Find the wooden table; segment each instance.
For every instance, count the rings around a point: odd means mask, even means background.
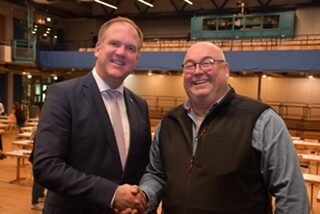
[[[25,139],[32,140],[33,138],[33,133],[31,132],[21,132],[23,133],[19,133],[17,136],[17,138],[21,139]]]
[[[0,119],[0,123],[7,124],[8,124],[16,122],[12,119],[8,118],[6,119]]]
[[[294,140],[300,140],[302,138],[295,136],[291,136],[291,139]]]
[[[0,123],[0,127],[1,129],[5,129],[8,128],[9,125],[7,124]]]
[[[37,117],[35,118],[30,118],[29,117],[28,122],[38,122],[39,120],[39,118]]]
[[[36,127],[38,124],[38,122],[26,122],[25,125],[27,127],[31,127],[29,126],[33,127]]]
[[[34,132],[36,129],[36,127],[28,126],[26,127],[22,127],[19,129],[23,132]]]
[[[10,117],[5,115],[0,115],[0,119],[8,119]]]
[[[33,140],[16,140],[12,142],[12,146],[13,145],[20,147],[22,149],[32,149],[33,145]]]
[[[314,189],[314,185],[320,184],[320,176],[318,175],[308,174],[304,173],[303,175],[305,182],[309,183],[311,186],[310,194],[311,198],[310,200],[311,210],[313,206],[313,199]]]
[[[7,152],[1,152],[5,155],[9,157],[12,157],[17,158],[16,171],[16,178],[13,180],[8,183],[17,183],[21,180],[25,179],[20,176],[20,169],[25,165],[24,160],[30,157],[31,150],[26,150],[20,149],[22,150],[14,150]]]
[[[312,161],[316,162],[316,173],[318,176],[319,170],[319,165],[320,159],[320,155],[306,154],[298,154],[299,159],[302,160]]]
[[[293,143],[298,150],[298,148],[303,149],[317,150],[315,151],[319,152],[320,150],[320,143],[312,142],[305,141],[301,140],[293,140]]]

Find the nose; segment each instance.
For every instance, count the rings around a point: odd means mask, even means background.
[[[124,55],[126,51],[126,47],[123,45],[119,46],[116,50],[116,54],[120,55]]]
[[[195,65],[195,69],[194,74],[203,73],[203,71],[200,67],[200,64],[198,63],[196,64]]]

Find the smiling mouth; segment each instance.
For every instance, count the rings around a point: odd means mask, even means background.
[[[195,85],[199,85],[203,84],[207,82],[207,80],[197,80],[199,81],[194,81],[193,84]]]
[[[123,66],[126,64],[124,62],[117,60],[111,60],[111,62],[119,66]]]

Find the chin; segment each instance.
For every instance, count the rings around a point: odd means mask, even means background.
[[[124,76],[127,72],[123,69],[119,68],[113,68],[115,67],[111,68],[108,70],[108,72],[111,76],[118,77]]]

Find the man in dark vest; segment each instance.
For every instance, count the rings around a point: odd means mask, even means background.
[[[230,69],[223,52],[220,48],[208,42],[200,42],[193,45],[186,53],[182,67],[183,71],[184,87],[189,99],[188,101],[169,112],[163,119],[157,129],[156,135],[150,151],[150,162],[140,183],[140,187],[148,198],[151,209],[157,207],[158,201],[162,199],[164,214],[272,214],[272,207],[271,196],[275,197],[275,214],[308,214],[310,210],[307,192],[304,180],[300,170],[299,161],[288,131],[284,122],[270,106],[249,98],[238,95],[228,83]]]

